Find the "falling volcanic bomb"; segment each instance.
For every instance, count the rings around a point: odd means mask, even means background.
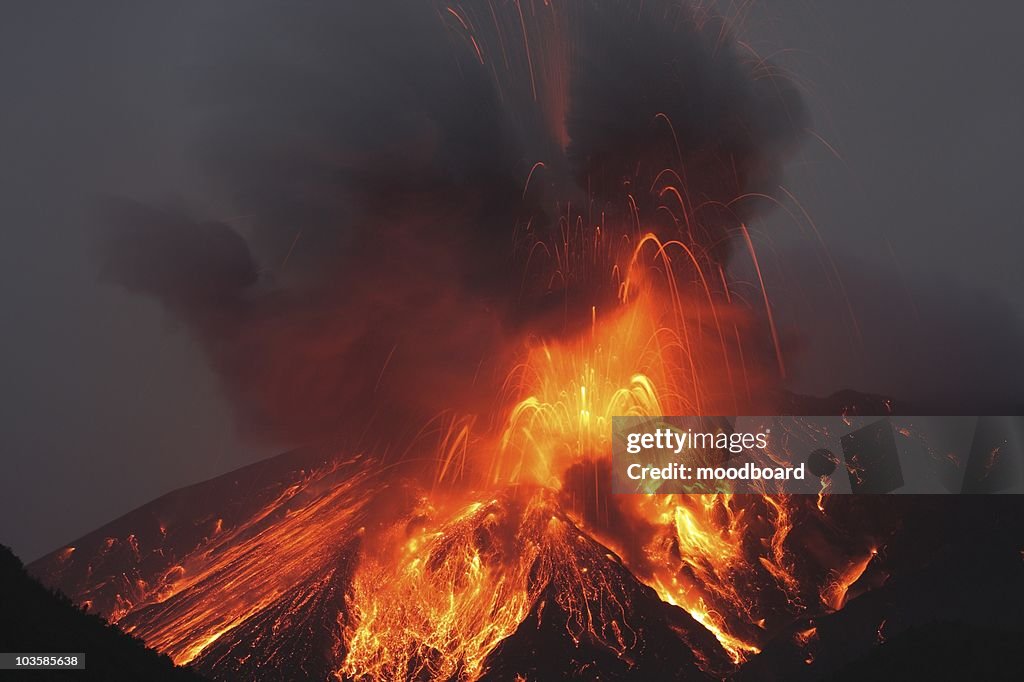
[[[376,83],[356,112],[330,96],[330,63],[304,79],[285,69],[288,102],[261,102],[274,87],[243,92],[233,106],[268,117],[212,131],[203,143],[215,181],[258,217],[245,240],[230,225],[120,200],[107,203],[101,266],[109,281],[154,297],[191,328],[220,376],[243,427],[256,438],[324,443],[167,495],[32,565],[32,572],[159,651],[216,679],[395,679],[631,678],[727,676],[797,621],[842,609],[852,591],[880,583],[879,553],[893,523],[851,501],[836,503],[782,496],[612,496],[607,488],[612,415],[771,413],[786,364],[767,291],[729,280],[728,260],[746,257],[760,276],[755,239],[746,225],[805,124],[801,102],[783,73],[730,38],[729,22],[703,7],[667,2],[516,2],[371,9],[354,24],[364,33],[409,36],[401,52],[383,55],[372,45],[349,77]],[[319,103],[329,123],[289,136],[289,112]],[[281,256],[273,276],[256,264],[269,252]],[[420,74],[414,87],[399,72]]]

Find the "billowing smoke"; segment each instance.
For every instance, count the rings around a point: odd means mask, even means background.
[[[677,170],[691,225],[681,225],[690,243],[714,250],[719,259],[724,259],[731,245],[726,232],[764,206],[747,195],[774,191],[785,155],[791,151],[807,124],[805,107],[792,83],[769,64],[752,54],[741,54],[722,18],[692,10],[685,3],[586,3],[580,16],[580,36],[571,86],[568,153],[576,180],[602,202],[619,201],[628,192],[652,219],[666,219],[658,210],[659,175],[666,169]]]
[[[195,150],[211,192],[231,219],[209,220],[207,213],[113,199],[104,204],[100,260],[107,280],[158,300],[197,335],[246,428],[253,436],[288,442],[306,441],[343,431],[365,431],[372,421],[419,425],[442,407],[486,413],[508,369],[509,354],[524,336],[568,334],[607,290],[594,285],[595,276],[576,277],[542,245],[562,241],[567,223],[621,235],[636,229],[629,217],[634,208],[665,237],[681,237],[724,260],[728,252],[727,232],[755,207],[741,197],[770,183],[804,125],[804,112],[792,86],[753,55],[743,55],[719,20],[674,2],[520,3],[489,10],[414,2],[322,3],[254,11],[211,50],[196,91],[203,112]],[[665,218],[656,179],[663,169],[673,169],[685,187],[686,221]]]

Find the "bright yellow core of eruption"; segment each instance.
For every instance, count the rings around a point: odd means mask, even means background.
[[[570,466],[583,460],[610,453],[612,416],[639,416],[664,414],[650,369],[658,367],[662,349],[658,347],[658,336],[648,317],[638,306],[617,312],[611,323],[593,326],[591,334],[563,345],[543,344],[530,350],[527,360],[513,372],[509,384],[518,395],[528,394],[511,411],[489,474],[491,484],[530,482],[554,488],[561,487],[560,475]]]

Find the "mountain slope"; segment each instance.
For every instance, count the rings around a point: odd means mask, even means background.
[[[0,545],[0,651],[26,653],[85,653],[86,670],[50,671],[35,670],[25,674],[33,680],[77,680],[88,679],[133,682],[140,680],[179,682],[200,682],[205,678],[186,668],[175,667],[169,658],[145,647],[141,641],[126,635],[97,616],[84,613],[62,594],[51,592],[28,574],[16,556],[6,547]]]

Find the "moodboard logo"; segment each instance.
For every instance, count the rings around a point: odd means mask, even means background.
[[[617,493],[758,493],[769,492],[815,494],[929,494],[944,493],[983,494],[1024,492],[1022,484],[1024,441],[1024,416],[796,417],[663,417],[614,417],[613,422],[613,491]],[[745,447],[732,447],[740,441]]]

